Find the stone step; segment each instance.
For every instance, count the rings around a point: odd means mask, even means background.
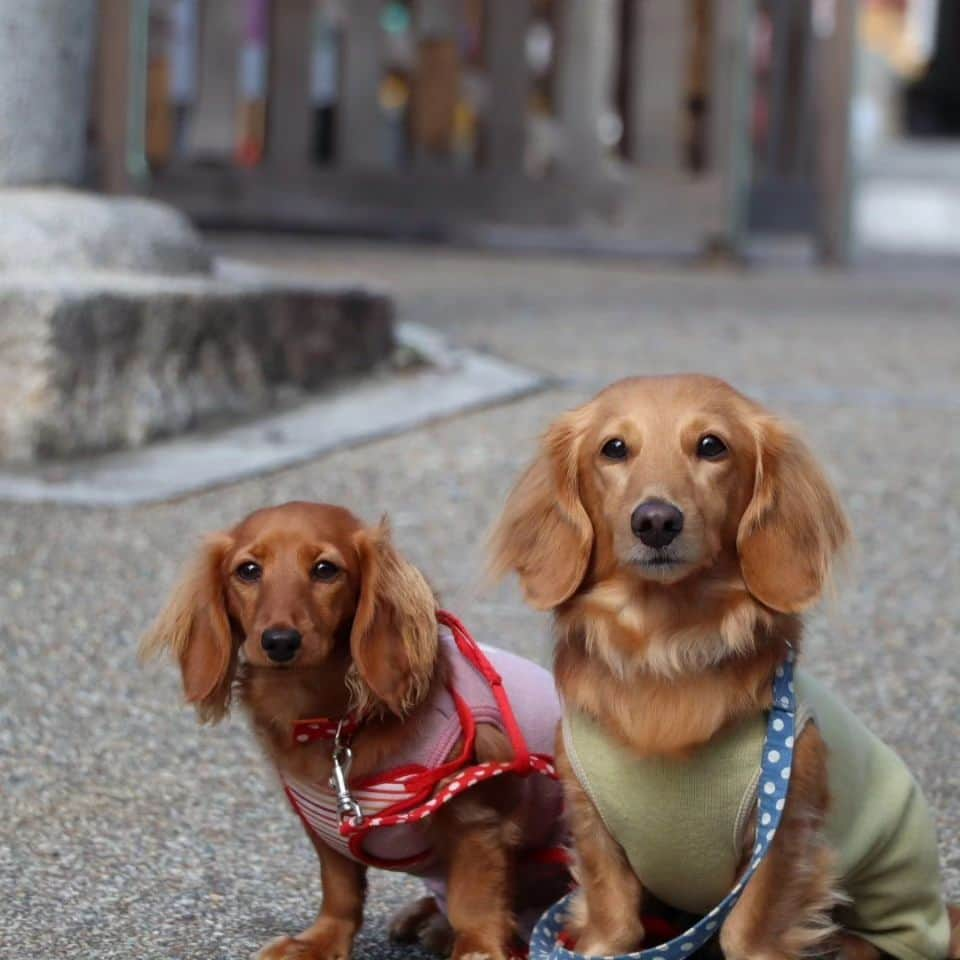
[[[298,397],[388,360],[395,347],[391,301],[384,295],[365,289],[347,289],[300,282],[257,268],[220,262],[210,275],[167,276],[123,273],[15,270],[0,275],[0,462],[20,463],[137,448],[150,441],[214,423],[283,408]]]

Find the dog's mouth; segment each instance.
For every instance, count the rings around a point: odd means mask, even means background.
[[[645,558],[639,561],[641,566],[648,566],[655,567],[676,565],[682,561],[672,556],[663,554],[657,554],[651,557]]]
[[[656,568],[659,567],[668,567],[682,565],[685,561],[671,552],[664,550],[657,550],[640,556],[634,556],[631,561],[635,566]]]
[[[634,554],[630,559],[630,564],[640,575],[659,580],[665,577],[672,579],[688,565],[687,559],[673,551],[665,548],[649,549]]]

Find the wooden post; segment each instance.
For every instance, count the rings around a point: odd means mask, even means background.
[[[525,51],[525,42],[530,16],[530,0],[489,0],[486,8],[485,47],[491,91],[486,128],[486,151],[487,167],[498,172],[518,174],[522,172],[526,142],[526,122],[530,82]]]
[[[855,68],[858,0],[819,0],[814,5],[814,33],[817,50],[816,131],[815,172],[817,207],[816,249],[822,262],[842,266],[850,261],[852,250],[851,227],[854,179],[851,139],[851,115]]]
[[[342,98],[339,107],[339,160],[341,167],[349,169],[381,169],[388,166],[383,117],[379,102],[379,90],[382,74],[382,30],[380,22],[382,0],[352,0],[346,7]]]
[[[564,0],[560,9],[560,43],[557,84],[558,113],[563,146],[557,161],[568,176],[589,182],[599,178],[607,148],[600,142],[599,120],[611,107],[612,99],[617,5],[614,0]]]
[[[753,0],[715,0],[713,8],[713,73],[711,103],[711,122],[712,164],[720,180],[722,194],[720,220],[713,239],[725,252],[736,256],[742,254],[747,239],[752,148],[751,139],[752,67],[750,52],[750,39],[754,7]]]
[[[687,79],[691,51],[692,25],[688,0],[673,0],[667,3],[656,0],[625,0],[634,5],[632,49],[635,53],[630,64],[630,83],[628,91],[628,107],[633,134],[629,158],[636,163],[653,168],[676,170],[683,166]]]
[[[99,34],[96,58],[94,113],[96,139],[98,186],[108,193],[124,193],[131,188],[126,162],[129,92],[131,4],[126,0],[99,0]]]
[[[302,171],[310,166],[311,133],[313,120],[310,101],[309,80],[313,17],[313,0],[284,0],[272,5],[272,16],[270,68],[270,87],[268,103],[268,131],[266,149],[267,161],[272,170],[288,172]]]
[[[442,170],[448,167],[452,156],[457,109],[460,98],[462,73],[458,35],[466,18],[463,0],[418,0],[415,20],[417,43],[409,125],[415,165],[422,170]]]
[[[243,8],[238,4],[212,1],[200,4],[200,57],[198,99],[195,104],[189,128],[187,148],[192,157],[209,158],[232,161],[237,143],[239,99],[238,92],[238,67],[243,39]]]
[[[418,0],[416,7],[416,30],[419,38],[455,37],[462,25],[464,17],[463,0]]]

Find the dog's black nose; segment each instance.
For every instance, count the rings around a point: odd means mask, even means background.
[[[631,514],[631,529],[644,545],[655,548],[660,548],[669,544],[679,535],[683,528],[684,518],[683,513],[675,506],[662,500],[652,499],[639,505]]]
[[[287,662],[293,658],[301,643],[301,635],[297,630],[288,628],[273,628],[263,631],[261,639],[262,647],[270,659],[278,663]]]

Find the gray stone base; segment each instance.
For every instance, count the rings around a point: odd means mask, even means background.
[[[0,461],[17,463],[139,447],[151,440],[241,415],[246,416],[289,406],[298,396],[334,382],[340,376],[372,367],[389,357],[395,348],[390,301],[384,296],[362,290],[348,291],[286,280],[262,270],[225,263],[211,276],[170,277],[89,272],[45,274],[34,271],[0,273]]]
[[[58,188],[0,189],[0,272],[12,271],[51,272],[96,270],[168,275],[191,274],[209,274],[213,266],[212,258],[201,237],[186,217],[176,209],[141,197],[105,196]]]
[[[270,414],[251,423],[151,444],[143,449],[94,458],[26,467],[0,468],[0,500],[118,506],[168,499],[298,463],[340,447],[407,430],[429,421],[522,396],[545,385],[544,377],[529,370],[474,351],[451,349],[436,331],[405,323],[397,328],[398,344],[426,361],[414,369],[348,381],[281,413]]]

